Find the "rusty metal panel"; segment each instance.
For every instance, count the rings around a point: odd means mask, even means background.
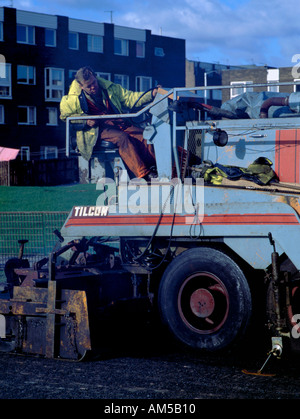
[[[63,309],[70,313],[63,318],[63,323],[60,328],[60,336],[59,355],[63,358],[79,358],[84,355],[87,350],[91,350],[91,344],[89,327],[88,308],[86,295],[85,291],[69,290],[62,290],[61,298],[66,302],[61,305]]]
[[[87,299],[85,291],[71,290],[56,290],[56,281],[49,281],[47,289],[38,288],[27,286],[14,287],[14,298],[7,300],[0,299],[0,314],[5,317],[6,323],[6,337],[9,338],[12,350],[23,353],[43,355],[49,358],[53,358],[58,357],[77,360],[81,359],[91,347]]]

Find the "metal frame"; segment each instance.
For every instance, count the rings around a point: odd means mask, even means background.
[[[215,86],[198,86],[192,87],[172,88],[160,98],[155,100],[137,112],[136,113],[118,114],[93,116],[87,115],[72,117],[67,117],[66,122],[66,156],[69,157],[69,150],[70,144],[69,140],[70,130],[70,122],[78,120],[99,119],[135,118],[150,110],[165,99],[171,96],[175,98],[179,97],[179,94],[183,92],[189,92],[213,90],[219,90],[232,89],[231,85],[219,85]],[[172,148],[177,174],[180,174],[180,165],[177,152],[177,132],[180,131],[186,130],[187,126],[178,126],[177,124],[176,111],[173,111],[172,141]],[[262,83],[251,84],[251,88],[277,86],[299,85],[300,81],[295,81],[291,82],[286,82]],[[189,127],[189,129],[207,129],[208,122],[202,122],[199,126],[199,124],[193,127]],[[262,124],[260,124],[260,129],[268,128],[269,124],[262,120]],[[272,124],[272,128],[274,128],[274,124]],[[290,123],[288,127],[292,127]],[[237,127],[235,123],[235,128]]]

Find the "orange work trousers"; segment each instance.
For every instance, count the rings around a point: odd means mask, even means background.
[[[102,130],[100,132],[99,136],[101,140],[110,141],[118,147],[120,156],[127,167],[137,178],[141,178],[145,176],[149,173],[151,167],[155,165],[155,157],[153,145],[147,143],[147,142],[143,137],[143,129],[133,126],[126,126],[119,128],[113,124],[105,123]]]

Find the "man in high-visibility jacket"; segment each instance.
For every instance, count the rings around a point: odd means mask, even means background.
[[[143,129],[132,125],[125,119],[98,120],[94,119],[87,120],[73,121],[72,127],[76,130],[76,137],[77,147],[81,155],[88,161],[91,157],[95,146],[103,140],[111,142],[118,146],[120,156],[127,167],[136,177],[148,180],[156,176],[155,169],[155,157],[153,146],[143,139]],[[95,72],[89,67],[83,67],[77,71],[75,78],[70,87],[68,95],[63,97],[60,104],[60,118],[63,120],[70,116],[113,114],[118,114],[124,112],[124,109],[131,109],[143,92],[135,92],[124,89],[121,85],[116,84],[96,76]],[[152,100],[157,92],[157,88],[147,93],[140,99],[139,106]]]

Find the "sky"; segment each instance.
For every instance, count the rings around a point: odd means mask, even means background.
[[[300,13],[299,0],[145,0],[27,0],[0,0],[0,6],[12,6],[18,9],[65,16],[97,22],[106,22],[118,25],[151,30],[152,34],[186,39],[186,57],[190,60],[231,65],[265,65],[277,67],[292,67],[300,55]]]

